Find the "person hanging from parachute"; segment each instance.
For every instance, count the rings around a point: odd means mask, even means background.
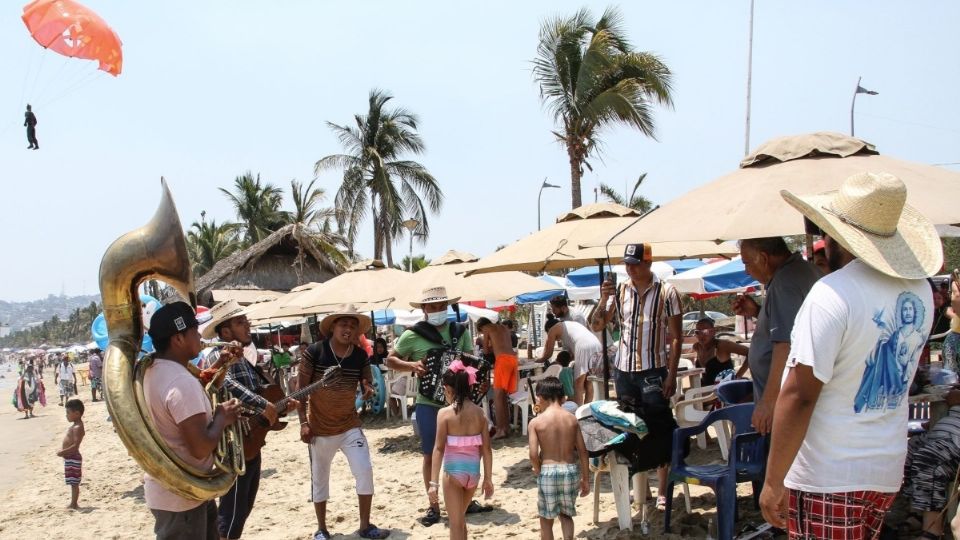
[[[32,149],[35,150],[39,148],[36,136],[36,131],[37,119],[35,115],[32,111],[31,105],[27,103],[26,107],[24,127],[25,125],[26,127],[27,138],[29,143],[28,149]]]
[[[121,73],[123,60],[122,55],[122,43],[115,31],[96,13],[74,0],[33,0],[23,8],[22,19],[32,38],[42,47],[65,57],[98,61],[98,69],[116,77]],[[31,109],[31,105],[26,105],[25,122],[30,149],[39,149],[35,134],[36,118]],[[57,81],[58,86],[65,87],[60,97],[52,98],[50,103],[69,93],[91,80],[88,75],[81,71],[79,80]],[[41,107],[48,102],[38,103]]]

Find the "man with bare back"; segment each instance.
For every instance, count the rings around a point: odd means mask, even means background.
[[[483,349],[488,352],[492,351],[495,357],[493,382],[494,396],[494,412],[496,423],[496,432],[492,439],[501,439],[507,437],[509,433],[509,413],[507,396],[517,391],[518,375],[518,356],[512,346],[510,329],[503,325],[492,323],[488,318],[480,318],[477,322],[477,329],[483,336]]]

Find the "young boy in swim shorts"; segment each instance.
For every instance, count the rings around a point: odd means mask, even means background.
[[[577,419],[561,407],[564,397],[563,385],[557,377],[546,377],[537,384],[535,391],[538,409],[542,411],[529,425],[529,455],[533,470],[537,476],[538,492],[538,511],[542,540],[553,540],[553,521],[559,516],[563,538],[569,540],[574,538],[574,525],[572,517],[576,515],[576,501],[578,490],[581,498],[589,494],[587,453]]]
[[[493,352],[495,356],[493,372],[494,410],[496,429],[493,439],[499,439],[506,438],[509,434],[509,413],[507,396],[517,391],[518,377],[518,357],[512,346],[510,329],[505,326],[494,323],[485,318],[480,318],[477,322],[477,330],[483,334],[484,352]]]
[[[71,424],[64,438],[61,450],[56,454],[64,459],[64,465],[65,483],[71,487],[71,502],[68,508],[74,510],[79,509],[78,504],[79,488],[82,477],[82,457],[79,451],[79,447],[85,434],[82,418],[84,411],[84,404],[78,399],[70,399],[65,403],[66,417]]]

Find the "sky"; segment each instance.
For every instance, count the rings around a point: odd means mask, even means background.
[[[52,295],[96,293],[100,257],[114,238],[147,222],[159,201],[161,176],[168,180],[185,228],[205,214],[219,222],[235,219],[232,207],[219,190],[248,170],[285,189],[288,208],[290,180],[310,181],[317,159],[343,150],[325,122],[344,124],[366,109],[369,90],[380,87],[395,96],[392,103],[418,114],[427,152],[416,157],[439,181],[446,197],[441,213],[430,217],[431,236],[413,251],[433,258],[453,248],[482,256],[537,230],[537,192],[544,179],[563,188],[543,190],[541,211],[544,227],[570,207],[569,168],[565,152],[552,136],[555,123],[542,104],[531,70],[542,20],[578,11],[586,2],[285,1],[134,2],[115,0],[86,0],[123,39],[124,67],[118,79],[94,70],[93,64],[46,52],[29,37],[16,2],[4,2],[0,12],[0,164],[0,300],[25,301]],[[776,136],[818,131],[849,132],[851,99],[858,79],[877,96],[859,95],[856,106],[856,133],[886,155],[960,170],[960,33],[960,4],[955,2],[819,1],[758,1],[755,10],[750,148]],[[624,127],[602,132],[603,150],[583,179],[583,202],[592,202],[600,181],[622,190],[646,171],[641,194],[661,204],[734,169],[744,154],[749,1],[590,3],[596,15],[607,5],[619,6],[633,47],[659,55],[673,73],[674,107],[655,109],[656,140]],[[27,151],[22,122],[25,102],[34,103],[40,151]],[[332,170],[317,178],[331,203],[342,175]],[[369,223],[361,232],[357,250],[370,256],[373,243]],[[393,249],[398,261],[409,249],[406,237]]]

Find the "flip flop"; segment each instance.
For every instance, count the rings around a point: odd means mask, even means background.
[[[361,538],[372,539],[385,539],[390,535],[391,531],[384,529],[380,529],[371,523],[367,528],[362,530],[358,530],[357,533]]]
[[[493,511],[494,507],[490,505],[484,505],[480,504],[477,500],[472,500],[466,509],[466,513],[469,514],[485,513]]]

